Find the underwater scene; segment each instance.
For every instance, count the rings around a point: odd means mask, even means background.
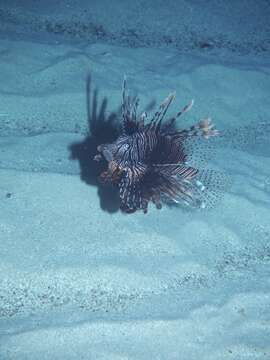
[[[0,360],[102,360],[270,360],[270,2],[266,0],[46,0],[0,0]]]

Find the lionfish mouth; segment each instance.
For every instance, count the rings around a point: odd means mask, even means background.
[[[100,144],[97,149],[99,153],[93,158],[98,161],[104,158],[108,165],[107,170],[101,173],[100,178],[101,182],[115,185],[119,188],[120,204],[121,210],[126,213],[132,213],[140,209],[146,214],[149,202],[153,202],[159,210],[162,206],[162,202],[170,201],[203,209],[217,198],[217,194],[221,193],[225,183],[222,174],[212,170],[200,169],[192,164],[193,155],[192,143],[193,139],[205,140],[218,135],[217,131],[209,118],[200,121],[189,128],[180,130],[176,128],[176,120],[183,114],[190,110],[193,104],[193,100],[172,118],[166,120],[164,119],[168,109],[175,97],[174,93],[170,94],[160,105],[158,109],[148,122],[146,112],[137,115],[139,101],[137,97],[132,98],[126,94],[126,81],[124,79],[122,97],[122,132],[116,141],[110,144]]]

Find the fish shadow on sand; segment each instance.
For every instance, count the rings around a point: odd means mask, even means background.
[[[98,91],[96,88],[92,90],[91,85],[92,85],[91,76],[89,73],[86,80],[86,99],[87,111],[88,133],[82,142],[75,143],[70,146],[69,149],[71,153],[71,159],[79,161],[80,167],[80,175],[82,180],[89,185],[96,186],[98,189],[98,194],[100,201],[100,205],[103,210],[112,213],[118,211],[119,207],[119,199],[118,188],[100,183],[98,178],[100,174],[106,167],[106,162],[98,162],[94,160],[94,157],[97,153],[97,146],[104,143],[111,143],[119,136],[120,132],[119,120],[120,112],[120,108],[115,112],[111,112],[107,117],[106,112],[108,99],[104,97],[98,107]]]

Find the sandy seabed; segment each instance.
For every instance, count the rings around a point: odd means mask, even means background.
[[[129,48],[111,44],[45,43],[7,38],[0,40],[0,132],[0,335],[0,359],[110,359],[253,360],[270,359],[270,267],[270,149],[269,130],[270,116],[269,89],[270,63],[265,56],[240,56],[221,49],[210,52],[180,53],[177,49],[159,48]],[[232,184],[214,209],[205,211],[191,211],[181,207],[165,207],[159,212],[152,206],[146,216],[140,213],[125,216],[106,198],[108,194],[98,187],[87,168],[87,157],[93,153],[90,130],[95,121],[108,119],[113,111],[117,114],[121,97],[121,83],[125,73],[128,78],[129,87],[141,95],[141,108],[154,101],[160,102],[170,91],[177,90],[177,100],[171,110],[176,111],[191,99],[195,99],[195,106],[178,125],[190,124],[204,116],[211,116],[218,130],[235,129],[217,145],[209,165],[227,172]],[[91,90],[97,89],[97,107],[87,106],[87,77],[91,73]]]

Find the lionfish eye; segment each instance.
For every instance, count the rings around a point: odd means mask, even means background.
[[[121,150],[125,151],[129,149],[130,145],[129,147],[129,144],[126,143],[126,144],[121,145]]]

